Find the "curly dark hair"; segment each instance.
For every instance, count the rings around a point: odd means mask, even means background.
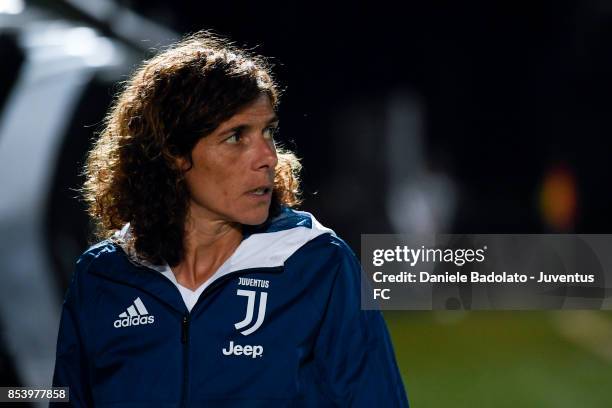
[[[130,223],[131,246],[139,257],[155,264],[166,262],[171,266],[177,265],[184,257],[184,226],[188,208],[189,193],[184,178],[184,170],[180,169],[176,159],[182,157],[192,163],[191,152],[198,140],[210,134],[223,122],[263,94],[268,96],[275,110],[278,106],[279,90],[272,77],[270,64],[263,58],[236,47],[227,40],[205,31],[188,36],[142,64],[123,86],[105,119],[105,125],[87,158],[84,169],[85,181],[82,191],[89,213],[95,224],[97,239],[110,238],[127,223]],[[292,207],[299,204],[299,178],[300,164],[296,156],[286,150],[279,150],[270,216],[277,215],[282,205]]]

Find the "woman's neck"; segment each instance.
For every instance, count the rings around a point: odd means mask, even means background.
[[[213,275],[218,269],[234,252],[242,240],[242,229],[240,224],[206,218],[200,218],[188,217],[186,224],[184,238],[184,253],[183,260],[176,266],[172,270],[179,284],[192,290],[196,289]]]

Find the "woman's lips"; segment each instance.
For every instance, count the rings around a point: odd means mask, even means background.
[[[247,193],[249,196],[257,198],[266,198],[266,199],[270,197],[272,192],[272,187],[267,186],[263,186],[252,190],[249,190]]]

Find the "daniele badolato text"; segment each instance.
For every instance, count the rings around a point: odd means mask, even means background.
[[[442,274],[436,274],[422,271],[417,273],[409,272],[401,272],[397,274],[386,274],[382,272],[375,272],[373,276],[374,282],[381,283],[478,283],[524,283],[530,281],[534,281],[538,283],[594,283],[594,275],[590,274],[586,275],[576,273],[574,274],[547,274],[540,272],[536,275],[503,272],[499,273],[494,272],[484,273],[473,271],[468,274],[457,272],[452,273],[446,272]]]
[[[475,271],[480,263],[485,262],[487,246],[474,249],[455,249],[427,248],[423,245],[419,248],[411,248],[399,245],[394,249],[374,249],[372,255],[372,264],[375,268],[372,277],[373,282],[379,286],[381,284],[458,283],[491,284],[518,284],[532,282],[543,284],[570,283],[592,283],[596,280],[593,274],[582,274],[578,273],[566,274],[547,273],[543,271],[539,271],[532,273],[517,273],[489,271]],[[436,264],[448,264],[452,266],[462,267],[467,264],[472,270],[467,272],[464,267],[462,271],[436,273],[421,270],[426,268],[431,270]],[[390,263],[400,264],[411,267],[412,271],[386,273],[378,268]],[[373,291],[373,298],[386,300],[390,298],[391,289],[376,287]]]

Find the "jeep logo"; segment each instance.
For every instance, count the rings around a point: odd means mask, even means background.
[[[246,345],[242,346],[237,344],[235,346],[233,341],[230,341],[228,348],[223,348],[222,351],[224,355],[230,355],[241,356],[239,355],[249,356],[253,358],[263,357],[263,346],[259,345],[251,346],[253,345]]]

